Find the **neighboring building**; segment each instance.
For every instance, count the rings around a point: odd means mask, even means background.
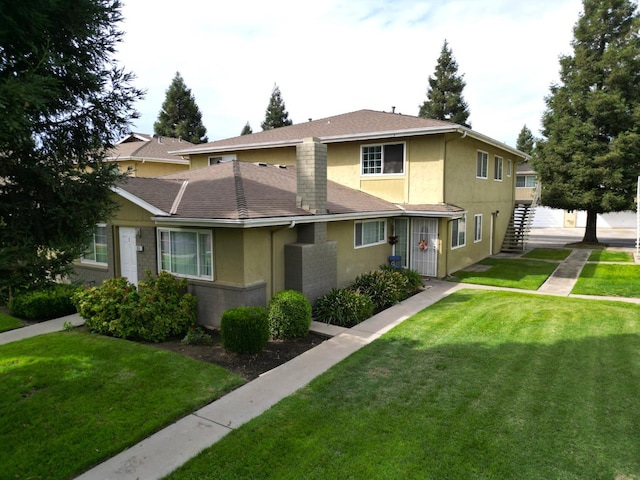
[[[173,154],[190,157],[192,170],[153,179],[130,178],[116,190],[122,208],[111,224],[104,226],[105,262],[82,262],[76,270],[80,279],[97,282],[117,274],[138,280],[146,269],[163,269],[190,279],[190,290],[199,296],[199,322],[216,326],[224,310],[239,305],[264,305],[275,292],[289,288],[301,291],[312,301],[332,288],[346,286],[358,275],[388,262],[389,255],[400,255],[402,265],[429,277],[444,277],[499,251],[514,207],[515,165],[528,158],[526,154],[457,124],[389,113],[364,110],[342,115],[177,150]]]
[[[175,138],[133,133],[120,140],[108,154],[105,160],[117,163],[120,172],[130,171],[130,175],[134,177],[154,177],[190,169],[189,160],[179,155],[175,155],[168,152],[181,148],[187,148],[195,144]]]

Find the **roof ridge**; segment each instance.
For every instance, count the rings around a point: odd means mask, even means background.
[[[238,214],[239,218],[243,219],[248,218],[248,213],[247,200],[244,191],[242,176],[240,170],[240,166],[238,160],[233,160],[233,174],[235,185],[235,192],[237,207]]]

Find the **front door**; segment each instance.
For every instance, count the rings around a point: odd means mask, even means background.
[[[413,218],[411,224],[411,241],[410,246],[411,268],[424,276],[437,277],[438,243],[438,219],[426,218]]]
[[[137,284],[138,280],[137,267],[136,240],[136,229],[129,227],[119,227],[120,259],[120,273],[122,277],[126,277],[130,283]]]

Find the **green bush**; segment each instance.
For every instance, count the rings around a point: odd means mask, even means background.
[[[140,339],[148,341],[159,342],[173,336],[184,335],[196,322],[196,297],[186,292],[187,280],[177,279],[167,272],[161,271],[155,279],[148,270],[146,281],[139,282],[139,288],[127,282],[126,278],[107,279],[101,286],[83,290],[74,295],[73,299],[80,315],[86,319],[85,325],[98,333],[126,339]]]
[[[72,300],[74,294],[80,288],[71,284],[54,284],[37,290],[23,292],[18,294],[10,301],[8,305],[12,315],[22,318],[38,320],[56,318],[76,313],[76,308]]]
[[[406,298],[407,286],[408,281],[406,277],[395,269],[382,269],[373,271],[358,276],[350,288],[370,297],[374,304],[374,312],[377,313],[397,303]]]
[[[293,290],[285,290],[276,293],[269,302],[267,309],[268,309],[269,326],[271,336],[276,339],[290,339],[305,337],[309,332],[311,320],[312,308],[307,298],[300,292]]]
[[[334,289],[316,300],[313,311],[315,319],[322,322],[345,327],[352,327],[372,316],[374,309],[374,304],[370,297],[359,292],[348,289]]]
[[[221,339],[223,347],[232,352],[240,354],[247,353],[256,353],[264,349],[268,342],[269,338],[269,327],[267,311],[264,307],[236,307],[225,312],[222,317],[221,322]]]
[[[420,288],[424,286],[424,282],[423,278],[421,274],[414,270],[402,268],[396,268],[389,265],[382,265],[380,270],[389,270],[396,271],[402,274],[407,279],[406,292],[406,298],[416,293]]]
[[[191,327],[181,342],[187,345],[204,345],[208,346],[213,344],[213,338],[204,328],[200,326]]]

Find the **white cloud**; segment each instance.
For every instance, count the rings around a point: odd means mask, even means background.
[[[450,0],[446,2],[345,0],[303,2],[288,0],[275,1],[215,2],[184,0],[178,3],[160,0],[150,5],[139,0],[131,0],[123,6],[125,36],[117,57],[123,65],[137,75],[136,86],[147,89],[147,98],[136,106],[143,116],[137,122],[136,131],[151,133],[167,88],[178,70],[197,99],[210,140],[238,135],[247,120],[259,132],[273,84],[278,83],[291,118],[296,123],[364,108],[388,110],[394,105],[397,112],[414,115],[425,98],[428,78],[433,73],[443,42],[446,37],[467,83],[464,94],[470,107],[473,129],[513,145],[523,123],[537,132],[550,84],[558,79],[558,56],[571,52],[572,29],[582,8],[579,0],[516,2],[505,0]]]

